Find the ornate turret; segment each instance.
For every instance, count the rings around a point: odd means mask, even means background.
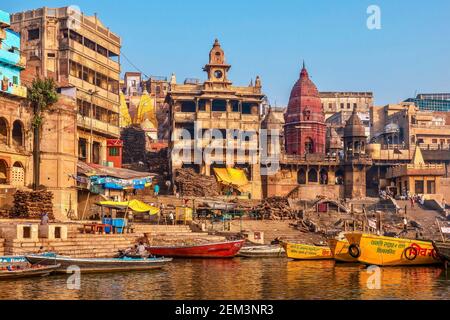
[[[225,54],[217,38],[216,39],[211,50],[209,54],[209,62],[203,69],[208,75],[208,81],[216,85],[221,85],[225,87],[232,83],[228,79],[227,74],[231,67],[231,65],[226,64],[225,59]]]
[[[346,198],[362,198],[366,196],[366,170],[369,165],[371,165],[371,159],[366,153],[366,145],[367,139],[364,128],[355,108],[352,113],[345,126],[344,131],[345,171],[345,194]]]
[[[365,132],[365,129],[357,113],[356,109],[355,107],[344,128],[344,139],[345,157],[348,161],[355,157],[365,154],[366,143],[367,139]]]

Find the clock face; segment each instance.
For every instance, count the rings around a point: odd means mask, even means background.
[[[220,79],[223,77],[223,72],[220,70],[216,70],[214,73],[215,78]]]

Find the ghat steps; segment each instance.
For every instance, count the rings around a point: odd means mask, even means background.
[[[68,224],[68,238],[64,240],[56,239],[57,240],[40,239],[36,241],[18,240],[6,240],[0,239],[0,254],[9,255],[20,255],[38,252],[41,246],[47,251],[52,251],[63,255],[82,258],[93,257],[112,257],[119,249],[123,249],[134,246],[139,240],[147,234],[154,245],[183,243],[190,242],[215,242],[222,241],[226,238],[215,236],[211,236],[206,233],[194,232],[186,225],[156,225],[134,224],[135,232],[133,233],[107,235],[109,234],[86,234],[80,233],[81,224]]]

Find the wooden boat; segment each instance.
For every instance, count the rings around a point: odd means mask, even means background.
[[[53,265],[45,266],[39,265],[22,267],[17,267],[12,265],[8,267],[2,268],[0,270],[0,280],[7,280],[23,278],[35,277],[39,277],[46,276],[50,274],[60,267],[58,263],[57,265]]]
[[[233,241],[217,243],[212,243],[192,245],[172,246],[151,246],[146,249],[154,256],[160,256],[182,258],[232,258],[237,255],[237,254],[244,244],[244,240],[239,240],[237,241]]]
[[[353,257],[349,254],[348,249],[350,245],[347,239],[343,238],[345,239],[329,239],[328,242],[330,248],[334,259],[337,261],[342,262],[358,262],[358,259]]]
[[[326,246],[321,246],[301,244],[291,243],[287,242],[283,242],[283,246],[286,252],[287,257],[292,259],[299,260],[315,260],[334,259],[330,248]]]
[[[108,272],[140,271],[141,271],[161,268],[173,259],[167,258],[141,258],[139,259],[123,257],[125,258],[73,258],[56,255],[25,255],[26,259],[32,264],[47,265],[47,266],[56,265],[60,265],[54,272],[61,273],[66,273],[68,267],[73,266],[79,267],[81,272],[85,273]]]
[[[254,246],[242,247],[238,253],[237,256],[241,257],[252,258],[271,258],[284,257],[286,256],[285,251],[283,247],[279,245],[268,245],[266,246]]]
[[[449,261],[450,263],[450,242],[433,242],[433,246],[437,253],[440,258],[448,263]]]
[[[381,236],[363,233],[346,233],[345,236],[350,244],[348,249],[349,253],[352,257],[357,258],[359,262],[370,265],[389,266],[416,265],[426,265],[439,263],[441,262],[433,246],[432,242],[426,241],[406,239]]]

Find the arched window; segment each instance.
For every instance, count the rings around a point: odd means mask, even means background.
[[[361,142],[357,141],[354,143],[354,147],[355,153],[359,153],[360,151],[360,143]]]
[[[320,184],[324,185],[328,184],[328,171],[324,168],[320,170]]]
[[[2,117],[1,119],[0,117],[0,143],[3,144],[8,144],[8,133],[9,129],[8,127],[8,123],[6,119]]]
[[[340,169],[336,171],[335,175],[336,179],[335,183],[338,185],[343,185],[344,183],[344,174],[343,170]]]
[[[7,172],[8,170],[8,166],[5,160],[1,159],[0,160],[0,184],[7,184],[8,180],[8,176]]]
[[[25,170],[23,164],[20,162],[15,162],[12,167],[11,172],[11,184],[17,186],[24,186],[25,184]]]
[[[306,184],[306,173],[305,169],[301,168],[297,173],[297,180],[298,184],[302,185]]]
[[[312,168],[311,168],[308,173],[308,182],[314,182],[312,183],[318,182],[318,174],[316,169]]]
[[[305,153],[308,154],[312,154],[314,151],[314,144],[311,138],[306,138],[305,143]]]
[[[21,121],[17,120],[13,122],[12,138],[13,144],[17,146],[23,146],[24,144],[24,134],[23,125]]]
[[[304,111],[304,119],[305,121],[309,121],[311,118],[311,111],[307,109],[305,110]]]

